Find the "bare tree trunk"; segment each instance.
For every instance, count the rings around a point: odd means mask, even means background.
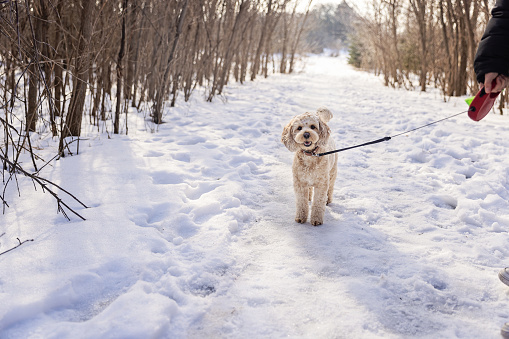
[[[251,72],[251,82],[255,79],[259,71],[260,65],[260,60],[264,46],[266,38],[265,38],[268,27],[269,21],[270,16],[271,18],[272,8],[272,0],[268,0],[267,7],[267,12],[265,16],[265,20],[263,24],[259,42],[255,55],[253,59],[253,64]]]
[[[129,20],[129,31],[127,61],[127,73],[126,77],[125,86],[124,97],[127,99],[132,99],[133,95],[133,86],[135,75],[135,69],[137,61],[137,57],[138,53],[137,49],[139,45],[138,41],[139,35],[137,31],[138,16],[139,10],[138,4],[138,0],[132,0],[131,5],[132,10],[130,11]]]
[[[39,65],[40,52],[39,43],[41,41],[42,25],[42,20],[34,16],[35,20],[35,29],[32,30],[33,38],[33,46],[29,69],[29,79],[28,102],[28,109],[26,115],[26,131],[35,132],[38,118],[37,114],[38,102],[38,91],[40,74]],[[32,29],[32,21],[30,21],[30,26]]]
[[[281,52],[280,69],[280,73],[286,73],[286,58],[288,41],[289,27],[291,25],[296,9],[298,3],[296,2],[290,19],[289,21],[291,22],[288,22],[287,14],[285,12],[283,15],[283,32]]]
[[[54,41],[55,43],[55,52],[54,57],[55,57],[54,80],[54,96],[55,116],[61,116],[63,111],[62,103],[61,100],[63,88],[63,59],[61,53],[62,48],[61,44],[62,36],[62,29],[55,29]],[[63,0],[58,0],[56,7],[56,13],[59,18],[62,12]]]
[[[240,5],[239,11],[236,17],[235,21],[230,37],[228,45],[226,50],[226,54],[224,58],[222,72],[221,72],[217,86],[217,93],[221,94],[227,78],[228,73],[230,70],[233,55],[234,47],[234,41],[236,37],[236,33],[239,29],[239,25],[240,25],[245,13],[249,6],[249,1],[243,0]],[[216,89],[214,85],[209,96],[208,101],[211,101]]]
[[[53,87],[52,82],[52,69],[55,65],[52,51],[50,48],[50,41],[48,37],[50,15],[48,5],[45,1],[39,1],[39,7],[40,15],[37,19],[38,23],[37,27],[40,29],[39,36],[39,40],[41,44],[40,49],[40,53],[43,63],[43,67],[44,73],[39,66],[39,73],[42,79],[42,84],[46,93],[46,97],[48,106],[51,131],[53,136],[57,136],[57,128],[55,120],[55,107],[52,93],[51,92]]]
[[[452,69],[452,65],[451,58],[452,58],[449,45],[449,36],[447,30],[447,28],[444,17],[444,5],[443,0],[439,0],[439,18],[441,26],[442,35],[444,42],[444,44],[448,66],[448,70],[449,70],[448,74],[451,74]],[[443,93],[446,94],[447,92],[447,74],[443,77],[445,78],[443,88]]]
[[[426,91],[427,74],[428,70],[427,51],[427,39],[426,4],[426,0],[410,0],[410,4],[416,18],[419,30],[419,39],[421,51],[421,62],[420,77],[419,82],[421,87],[421,91]]]
[[[468,58],[471,62],[471,67],[473,70],[473,63],[478,43],[475,41],[474,24],[477,20],[479,13],[479,5],[478,1],[474,0],[462,0],[462,13],[466,28],[466,37],[468,45],[469,50],[469,54]],[[464,70],[467,75],[468,73],[467,81],[469,80],[474,83],[476,83],[475,74],[474,72],[467,72],[466,67]],[[466,88],[464,93],[466,95]]]
[[[158,124],[162,123],[162,109],[164,98],[166,94],[166,86],[168,81],[169,73],[173,63],[173,59],[175,54],[178,42],[182,31],[182,27],[186,14],[188,4],[188,0],[185,0],[178,21],[172,47],[167,61],[165,70],[163,78],[159,88],[157,91],[156,97],[154,105],[153,119],[154,123]]]
[[[28,102],[28,106],[26,116],[26,131],[35,132],[36,128],[37,116],[37,98],[39,82],[38,79],[38,72],[37,61],[34,55],[34,59],[30,60],[29,73],[29,79]],[[34,53],[35,56],[35,50]]]
[[[72,94],[66,119],[64,130],[60,139],[70,136],[80,136],[81,132],[81,124],[87,86],[88,71],[90,56],[90,52],[89,47],[92,34],[92,25],[93,19],[92,15],[95,1],[83,0],[82,7],[78,50],[76,52],[75,67],[73,80],[74,84],[74,88]],[[61,141],[60,151],[63,151],[63,141]]]
[[[269,77],[268,76],[268,68],[269,60],[273,55],[272,46],[272,42],[275,36],[270,34],[266,37],[265,46],[264,44],[265,49],[265,53],[263,66],[262,72],[265,78]],[[272,15],[268,23],[268,32],[274,32],[276,27],[278,23],[279,17],[285,13],[276,11]],[[279,8],[285,8],[286,4],[289,0],[282,0],[282,4],[279,5]],[[272,59],[273,63],[274,61],[273,57]]]
[[[467,83],[466,83],[468,76],[466,71],[468,63],[468,55],[469,57],[468,45],[466,29],[466,23],[464,17],[461,16],[459,22],[460,20],[459,53],[460,61],[459,66],[458,79],[457,86],[455,92],[457,96],[466,94]]]
[[[122,88],[123,72],[123,64],[122,64],[125,51],[125,17],[127,9],[128,4],[128,0],[123,1],[122,25],[122,29],[120,47],[118,58],[116,71],[117,81],[117,88],[116,107],[114,123],[114,134],[119,134],[119,125],[121,106],[121,97],[123,86]]]
[[[389,12],[391,24],[390,26],[391,30],[392,46],[394,51],[395,57],[394,55],[395,62],[392,63],[392,71],[393,81],[400,87],[403,81],[403,77],[399,75],[402,70],[401,63],[401,58],[398,46],[398,39],[397,30],[398,20],[397,15],[398,9],[400,5],[397,0],[390,0],[388,4],[389,6]]]
[[[294,70],[295,56],[297,49],[299,43],[301,38],[302,33],[304,30],[309,13],[311,4],[313,0],[309,0],[309,1],[306,7],[306,11],[301,25],[296,38],[292,47],[291,52],[289,67],[289,73],[293,73]]]
[[[134,68],[132,73],[133,79],[133,87],[134,85],[131,105],[132,107],[136,107],[136,103],[138,87],[138,79],[139,59],[140,45],[142,30],[143,32],[144,26],[145,17],[146,16],[142,15],[141,21],[138,34],[137,34],[135,51],[134,62],[133,60]]]

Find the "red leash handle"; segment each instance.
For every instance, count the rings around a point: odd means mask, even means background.
[[[483,119],[489,112],[493,106],[494,103],[500,92],[486,94],[484,86],[476,95],[469,107],[468,115],[471,119],[475,121],[479,121]],[[496,80],[493,80],[492,86],[494,87],[496,84]]]

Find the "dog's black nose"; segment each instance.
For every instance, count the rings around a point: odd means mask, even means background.
[[[308,139],[310,137],[310,133],[309,132],[305,132],[303,135],[305,139]]]

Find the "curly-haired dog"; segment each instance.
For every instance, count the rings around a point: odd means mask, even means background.
[[[308,201],[312,200],[311,215],[310,220],[312,225],[323,225],[325,206],[332,202],[334,185],[337,174],[337,153],[318,157],[313,155],[336,149],[334,142],[330,137],[330,129],[326,123],[334,116],[327,108],[321,107],[314,113],[304,113],[293,118],[285,127],[282,134],[282,141],[289,150],[295,153],[292,169],[294,190],[296,195],[296,214],[295,221],[303,224],[307,221],[309,209]]]

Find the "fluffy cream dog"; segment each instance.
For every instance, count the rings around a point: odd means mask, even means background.
[[[308,201],[312,201],[310,223],[315,226],[323,224],[325,206],[332,202],[334,185],[337,174],[337,153],[319,157],[312,155],[336,149],[334,142],[330,137],[330,129],[326,123],[334,116],[327,108],[321,107],[314,113],[304,113],[293,118],[285,127],[282,134],[282,141],[289,150],[295,153],[292,169],[294,189],[296,196],[296,213],[295,222],[306,223],[309,212],[309,205]]]

